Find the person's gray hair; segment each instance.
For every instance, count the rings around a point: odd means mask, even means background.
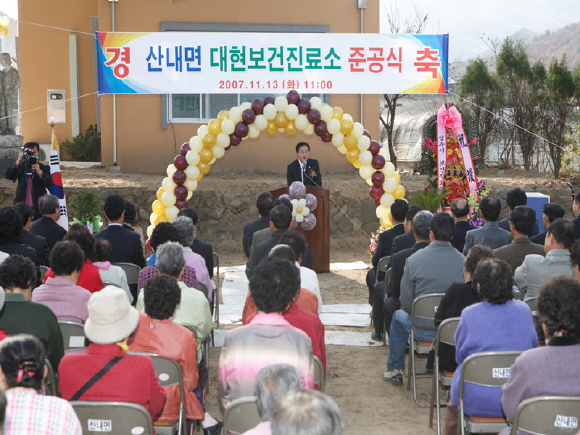
[[[433,213],[427,210],[423,210],[418,212],[413,219],[413,228],[418,239],[423,240],[429,240],[429,229],[430,223],[433,217]]]
[[[302,385],[299,372],[295,367],[288,364],[275,364],[264,367],[260,370],[255,378],[254,387],[254,394],[257,398],[258,407],[261,419],[261,421],[271,421],[276,406],[285,396],[290,390],[301,389]]]
[[[183,247],[178,243],[172,242],[168,242],[159,246],[156,252],[156,265],[159,272],[177,278],[186,264],[183,252]]]
[[[39,198],[38,202],[39,206],[39,214],[53,214],[57,208],[60,208],[59,202],[57,197],[53,195],[44,195]]]
[[[192,244],[195,238],[195,227],[191,218],[184,216],[180,216],[175,219],[172,223],[177,230],[180,244],[184,247],[191,247]]]
[[[343,435],[343,421],[340,410],[336,403],[330,397],[316,390],[295,390],[289,392],[276,408],[272,420],[272,435]]]

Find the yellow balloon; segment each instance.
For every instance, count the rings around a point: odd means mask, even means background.
[[[274,124],[279,128],[285,128],[288,123],[288,119],[285,114],[284,112],[278,112],[275,117],[274,120]]]
[[[360,160],[357,160],[357,161],[353,163],[353,165],[356,169],[360,169],[363,165],[361,164]]]
[[[204,148],[211,149],[215,145],[217,141],[216,137],[212,134],[208,133],[203,136],[202,141]],[[201,150],[200,153],[201,155]]]
[[[400,183],[396,188],[394,192],[392,194],[395,199],[403,199],[405,195],[405,188]]]
[[[271,135],[275,135],[278,131],[278,128],[274,122],[275,121],[270,121],[269,120],[268,125],[266,128],[266,132]]]
[[[228,119],[229,119],[229,111],[227,110],[221,110],[218,114],[217,118],[221,120]]]
[[[199,165],[203,165],[203,163],[199,163],[197,166],[199,175],[198,176],[196,180],[197,181],[199,182],[203,177],[204,175],[205,174],[201,173],[201,170]]]
[[[337,106],[332,108],[333,110],[333,118],[334,118],[340,121],[342,120],[344,112],[342,108]]]
[[[357,144],[358,146],[358,139],[355,135],[351,134],[344,136],[344,140],[343,143],[344,145],[347,149],[352,150],[356,149],[358,152]]]
[[[211,149],[205,148],[200,151],[200,164],[208,164],[213,158],[213,151],[212,153]]]
[[[152,205],[152,211],[158,215],[164,214],[166,207],[160,200],[155,200]]]
[[[160,201],[161,201],[162,196],[165,192],[165,190],[161,187],[157,190],[156,195],[157,199]]]
[[[217,136],[221,131],[221,121],[217,119],[212,119],[208,124],[208,129],[210,134]]]
[[[154,225],[156,226],[160,223],[165,222],[169,222],[169,219],[164,215],[160,215],[155,218]]]
[[[211,168],[209,164],[204,163],[200,163],[198,166],[200,170],[201,174],[205,175],[205,174],[209,173]]]
[[[400,184],[400,179],[401,181],[400,174],[397,172],[396,172],[390,177],[393,178],[394,178],[397,184]]]
[[[342,118],[341,123],[341,130],[340,130],[345,136],[351,134],[354,126],[352,120]]]
[[[358,161],[359,153],[358,149],[354,149],[352,150],[348,150],[346,154],[346,158],[349,163],[353,164]]]
[[[293,136],[296,134],[297,130],[297,129],[293,121],[288,121],[288,123],[284,129],[285,133],[289,136]]]

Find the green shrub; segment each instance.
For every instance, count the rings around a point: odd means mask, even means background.
[[[101,160],[100,153],[101,155],[101,134],[97,130],[97,125],[91,125],[86,130],[85,135],[81,134],[73,138],[72,142],[67,140],[60,145],[69,157],[65,160],[74,161],[95,162]]]

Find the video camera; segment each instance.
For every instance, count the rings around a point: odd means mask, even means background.
[[[35,154],[33,149],[29,148],[22,148],[23,152],[23,159],[26,163],[29,168],[33,165],[38,163],[38,156]]]

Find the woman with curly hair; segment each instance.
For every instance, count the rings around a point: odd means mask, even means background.
[[[81,425],[72,407],[67,401],[57,397],[38,394],[42,387],[43,381],[47,373],[45,362],[46,357],[43,345],[36,337],[26,334],[21,334],[6,338],[0,344],[0,382],[6,391],[7,402],[4,435],[34,435],[38,434],[55,435],[82,435]]]
[[[546,338],[546,346],[526,351],[519,356],[511,368],[509,381],[503,386],[502,403],[504,412],[509,422],[513,421],[518,405],[523,401],[531,397],[547,395],[570,396],[580,397],[580,378],[578,374],[578,367],[574,362],[580,360],[580,283],[575,278],[560,276],[551,279],[544,284],[540,290],[538,301],[539,320]],[[557,376],[554,376],[553,368],[557,370]],[[501,434],[510,434],[508,429]]]
[[[513,299],[512,291],[513,281],[511,268],[507,262],[493,257],[479,262],[472,278],[473,286],[479,294],[481,301],[464,309],[455,335],[457,368],[453,377],[451,389],[451,399],[448,404],[445,431],[445,435],[455,435],[457,431],[457,413],[461,366],[465,359],[472,354],[488,351],[523,351],[536,347],[538,343],[530,310],[524,302]],[[503,417],[503,411],[501,405],[501,388],[466,384],[464,388],[464,414],[486,417]]]

